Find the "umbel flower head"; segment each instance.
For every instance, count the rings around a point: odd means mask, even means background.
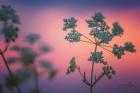
[[[96,12],[94,16],[92,16],[93,20],[95,20],[97,22],[103,22],[105,17],[99,12],[97,14]]]
[[[120,46],[116,44],[115,43],[112,50],[112,54],[113,53],[115,57],[116,55],[118,59],[122,59],[121,58],[125,53],[126,52],[133,52],[131,53],[136,52],[135,46],[130,42],[127,42],[123,45],[125,46]]]
[[[97,29],[93,29],[90,33],[90,35],[96,37],[99,41],[101,43],[110,43],[108,42],[112,40],[112,34],[108,31],[101,31]]]
[[[125,51],[132,52],[136,52],[135,46],[131,43],[133,42],[126,42],[124,48]]]
[[[102,43],[106,43],[107,44],[112,40],[113,36],[111,32],[109,31],[109,27],[104,20],[105,18],[101,13],[97,13],[91,18],[93,19],[87,20],[85,21],[88,23],[88,27],[93,29],[91,31],[89,34],[94,37],[98,40],[98,42]]]
[[[112,34],[114,36],[121,36],[122,35],[124,31],[123,30],[116,21],[113,25]]]
[[[114,74],[115,76],[116,71],[115,73],[115,70],[110,66],[107,65],[103,67],[103,72],[110,80]]]
[[[70,42],[76,42],[80,41],[80,37],[81,35],[78,31],[74,30],[73,30],[69,33],[68,34],[68,35],[64,38]]]
[[[86,20],[87,24],[88,22],[88,27],[91,28],[96,27],[102,25],[100,24],[104,22],[104,18],[106,18],[100,13],[95,13],[95,15],[91,17],[93,18],[89,20]]]
[[[63,30],[66,31],[68,29],[73,29],[77,26],[76,22],[77,24],[77,20],[73,17],[69,18],[71,19],[64,19],[64,26]]]
[[[91,55],[88,60],[96,63],[103,63],[104,61],[103,52],[102,51],[100,52],[91,52]]]
[[[126,54],[124,52],[124,48],[121,46],[116,45],[118,44],[114,44],[112,52],[114,55],[115,57],[116,55],[119,60],[122,56],[122,55]]]

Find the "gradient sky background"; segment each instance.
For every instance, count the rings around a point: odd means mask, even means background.
[[[11,4],[17,11],[20,17],[21,21],[21,27],[20,37],[16,43],[20,45],[23,41],[23,37],[27,34],[32,32],[39,33],[42,37],[42,42],[46,42],[52,49],[51,52],[44,56],[44,58],[51,60],[54,65],[59,69],[59,73],[55,80],[51,81],[47,81],[46,77],[42,77],[40,83],[42,89],[42,93],[87,93],[88,87],[81,82],[80,74],[76,73],[72,74],[68,76],[65,74],[67,68],[69,64],[69,61],[74,55],[77,59],[77,63],[81,66],[82,70],[87,72],[87,75],[89,75],[90,69],[90,65],[91,63],[87,61],[91,51],[93,51],[94,46],[82,42],[78,43],[70,43],[64,40],[66,33],[62,31],[63,25],[63,19],[73,16],[78,19],[78,25],[79,25],[77,29],[82,33],[86,34],[88,36],[90,30],[85,22],[85,19],[89,19],[96,12],[102,12],[106,18],[107,23],[111,26],[112,23],[118,21],[125,31],[125,33],[122,38],[117,38],[111,43],[117,43],[122,44],[126,41],[132,41],[136,46],[137,52],[134,54],[127,53],[121,60],[117,60],[112,54],[105,52],[105,57],[115,69],[117,73],[112,80],[109,80],[105,77],[97,84],[94,90],[94,93],[140,93],[140,72],[139,74],[140,68],[140,0],[0,0],[0,4]],[[95,66],[95,72],[99,75],[101,71],[100,65]],[[25,83],[21,86],[24,91],[29,89]],[[17,68],[19,65],[13,65],[12,68]],[[1,69],[5,69],[1,63],[0,65]],[[4,70],[0,70],[1,74]],[[132,83],[133,87],[130,86]]]

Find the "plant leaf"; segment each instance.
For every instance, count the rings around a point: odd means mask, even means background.
[[[67,74],[71,74],[69,73],[74,72],[77,67],[75,57],[73,57],[70,61],[70,65],[67,70]]]

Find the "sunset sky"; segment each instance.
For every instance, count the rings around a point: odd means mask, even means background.
[[[140,93],[140,72],[139,74],[140,68],[140,0],[0,0],[0,4],[9,4],[17,10],[17,14],[20,16],[21,24],[20,28],[19,39],[15,42],[18,44],[24,43],[23,38],[26,35],[30,33],[39,33],[42,37],[42,43],[46,43],[47,45],[51,47],[52,51],[43,57],[51,61],[54,65],[59,71],[58,76],[52,81],[48,81],[45,77],[41,77],[40,85],[42,89],[42,93],[87,93],[88,87],[84,85],[78,72],[76,72],[70,75],[66,75],[66,71],[69,64],[69,60],[75,55],[77,62],[81,67],[82,71],[86,71],[87,75],[90,75],[91,62],[87,61],[90,55],[94,48],[94,45],[87,44],[82,42],[76,43],[70,43],[64,39],[66,34],[63,30],[63,18],[75,17],[78,21],[78,25],[77,30],[91,38],[89,35],[90,30],[87,25],[85,21],[86,19],[90,19],[96,12],[101,12],[106,17],[106,21],[110,26],[117,21],[122,26],[125,31],[123,37],[118,37],[113,40],[112,44],[117,43],[121,45],[126,41],[132,41],[136,47],[137,52],[133,54],[127,53],[123,58],[119,60],[111,54],[105,51],[104,55],[106,60],[111,64],[116,71],[117,74],[114,76],[112,80],[108,80],[106,76],[97,84],[94,90],[94,93]],[[96,64],[95,69],[95,73],[100,74],[101,70],[100,65]],[[23,83],[22,87],[24,91],[28,89],[27,85]],[[131,81],[134,87],[127,87]],[[3,64],[0,64],[0,68],[4,69],[6,70]],[[10,67],[13,68],[19,65],[15,65]],[[0,73],[4,72],[0,69]],[[122,85],[127,85],[123,88]],[[103,50],[100,47],[99,50]]]

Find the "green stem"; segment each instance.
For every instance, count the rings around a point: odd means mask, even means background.
[[[96,43],[83,34],[81,33],[80,33],[82,36],[90,41],[94,44],[96,44]]]
[[[88,42],[90,41],[80,40],[82,42],[93,44],[94,44],[96,43]]]
[[[92,62],[91,72],[91,76],[90,85],[90,93],[92,93],[93,89],[93,84],[92,86],[93,81],[93,77],[94,67],[94,62]],[[94,52],[98,51],[97,50],[97,44],[96,44]]]
[[[13,79],[13,75],[12,70],[11,72],[9,65],[8,67],[8,63],[2,51],[1,50],[0,48],[0,54],[2,58],[7,69],[11,79]],[[15,88],[17,89],[18,93],[21,93],[21,91],[19,87],[17,87],[19,86],[15,84]]]
[[[104,45],[99,45],[102,46],[112,48],[114,48],[112,46]]]
[[[86,75],[84,71],[84,75],[81,71],[79,66],[78,68],[77,68],[82,78],[84,83],[89,86],[90,86],[90,84],[88,80],[86,79]]]
[[[90,93],[94,92],[93,91],[92,87],[93,88],[94,87],[90,86]]]
[[[95,44],[96,43],[89,38],[83,34],[79,32],[82,36],[90,41]],[[75,28],[72,29],[75,30]]]
[[[108,49],[101,46],[100,47],[109,52],[111,53],[113,52]]]
[[[102,79],[105,74],[103,73],[96,79],[95,79],[94,83],[92,85],[94,86],[98,81]]]
[[[37,70],[37,68],[35,64],[33,64],[34,68],[33,67],[35,74],[35,79],[34,77],[35,85],[35,90],[38,92],[36,93],[40,93],[39,82],[39,76]]]

